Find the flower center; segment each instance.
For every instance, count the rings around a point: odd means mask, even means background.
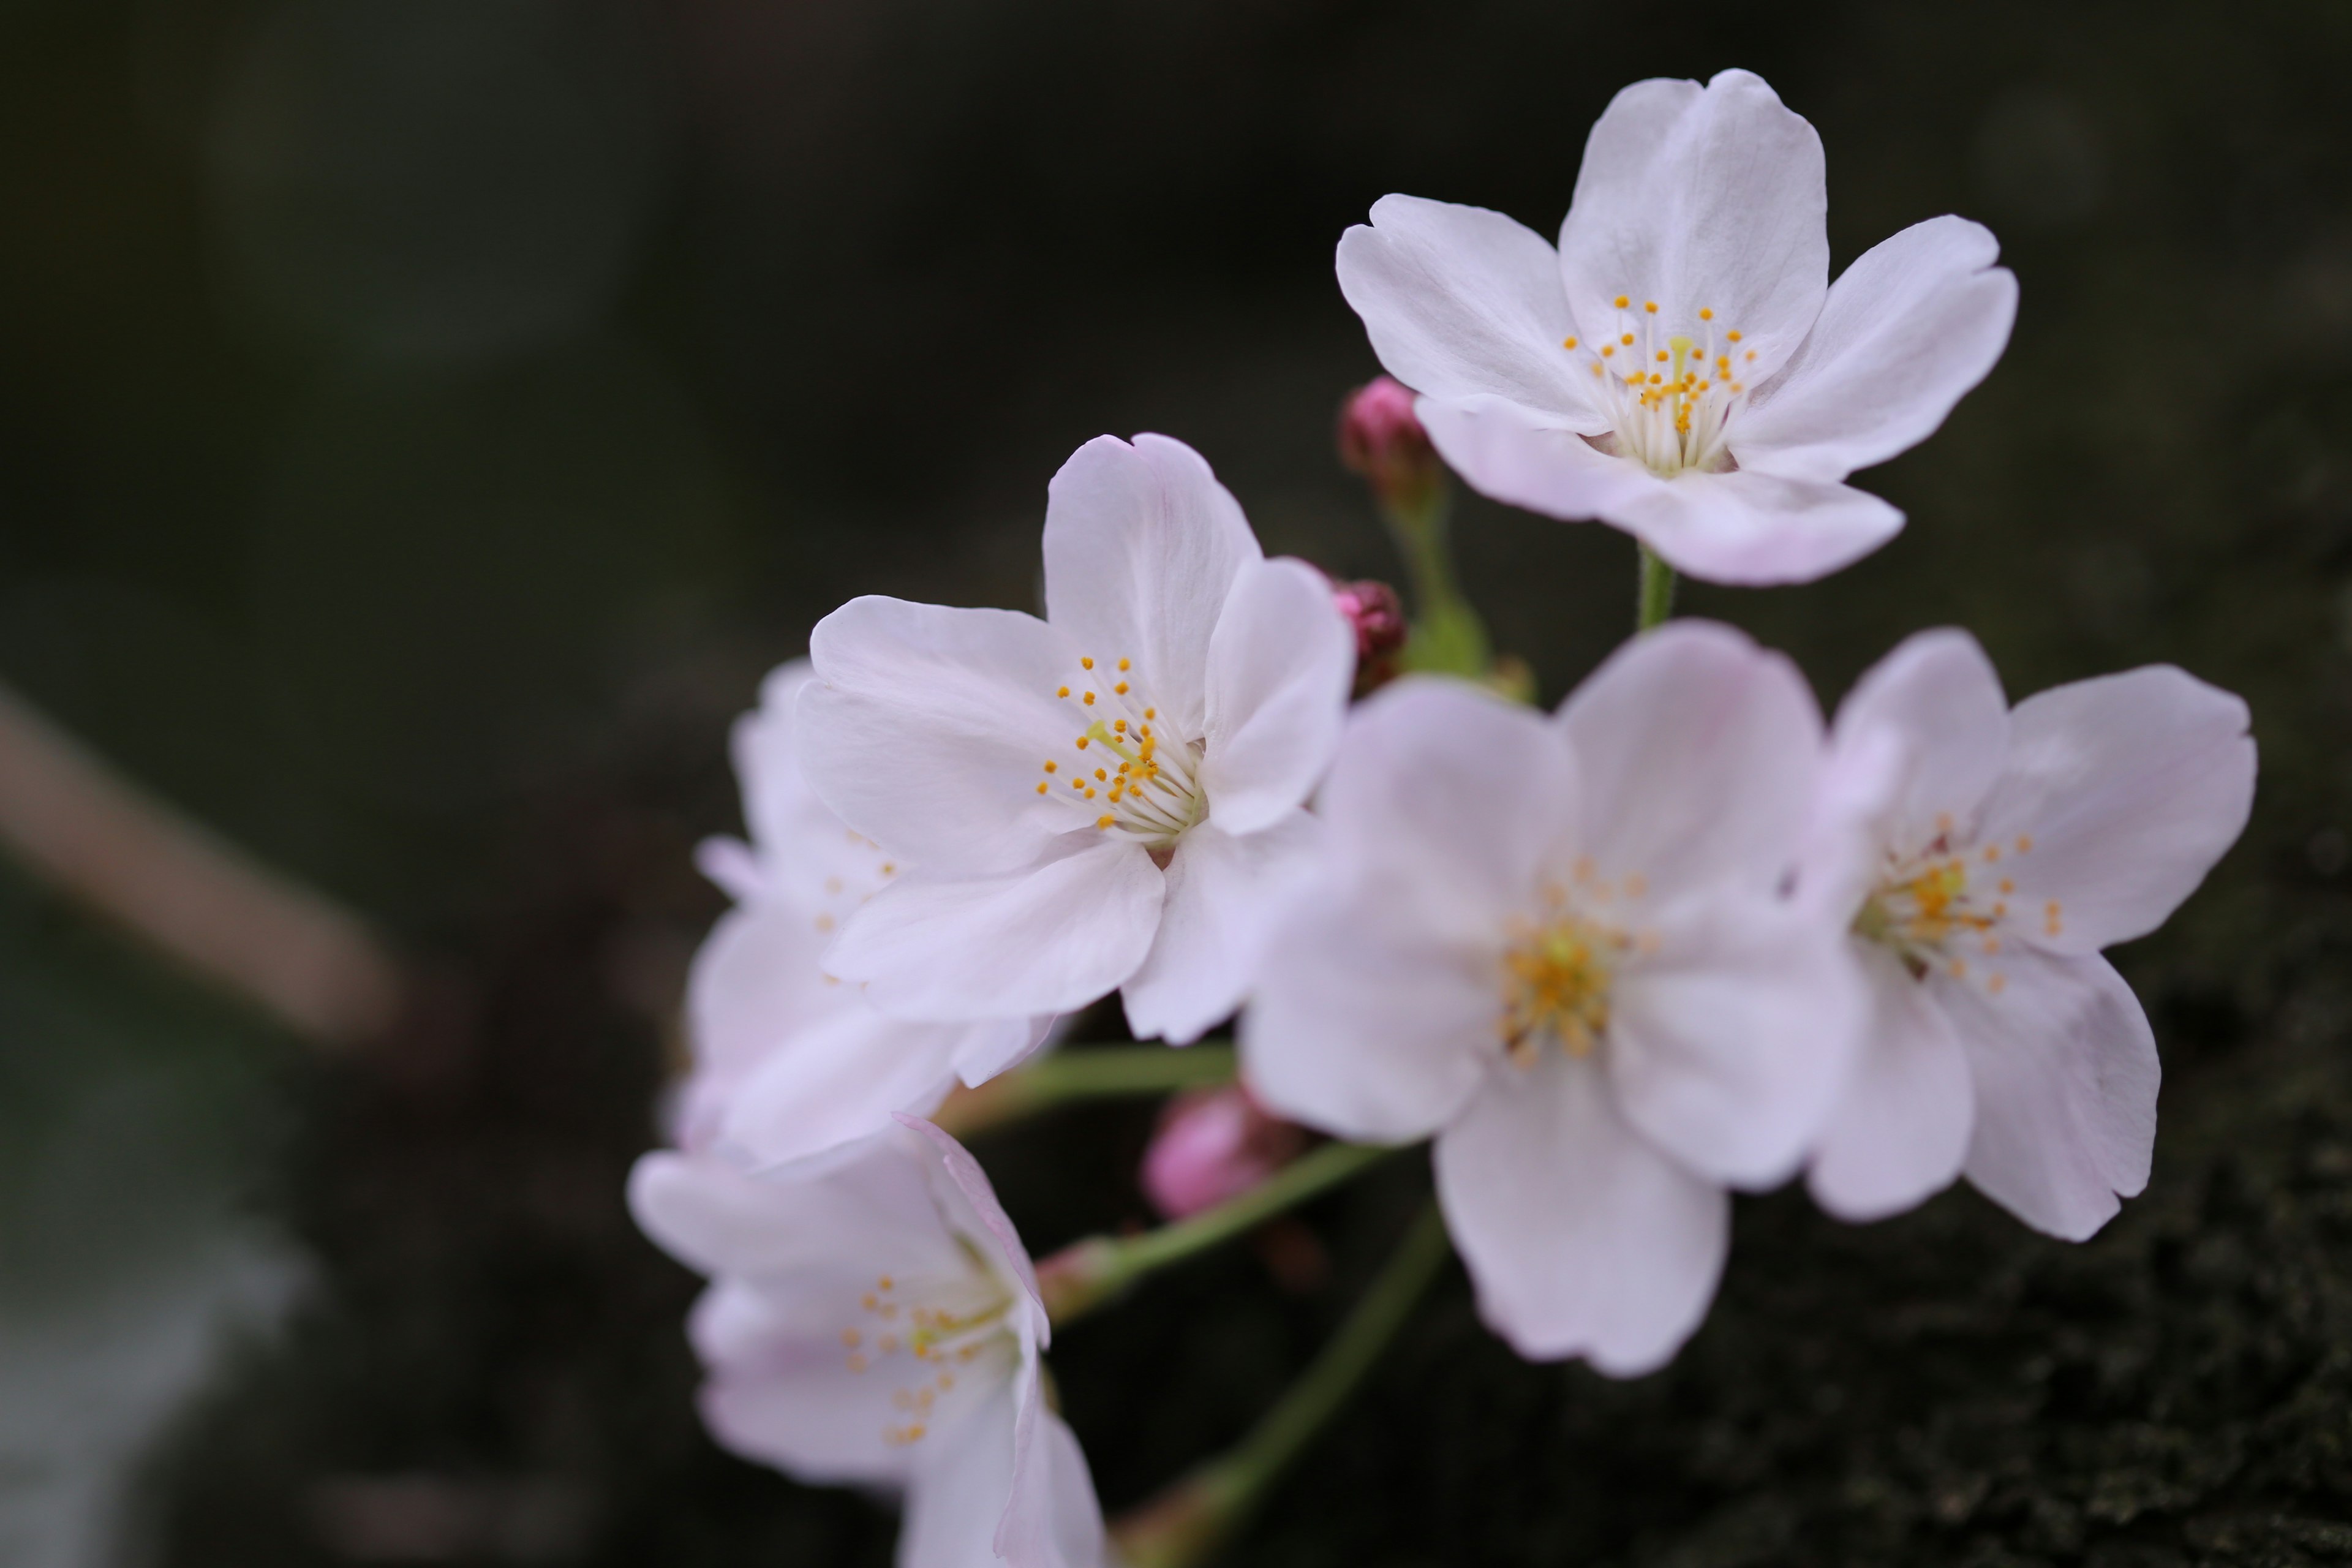
[[[2054,939],[2063,931],[2061,902],[2046,900],[2038,910],[2012,909],[2015,882],[1999,868],[2006,857],[2031,854],[2034,840],[2020,834],[2009,845],[1955,843],[1950,816],[1938,816],[1937,838],[1908,858],[1889,850],[1886,869],[1854,919],[1853,933],[1891,951],[1916,980],[1939,970],[1952,980],[1965,981],[1971,975],[1971,960],[1990,961],[2001,954],[2007,936],[2021,929],[2038,912],[2042,935]],[[1988,991],[1997,994],[2005,988],[2005,977],[1987,962],[1981,978]]]
[[[1737,411],[1745,405],[1747,388],[1735,369],[1756,360],[1755,350],[1741,348],[1740,331],[1718,331],[1712,309],[1702,308],[1689,331],[1666,331],[1656,301],[1644,301],[1637,310],[1627,295],[1615,298],[1615,321],[1608,336],[1594,343],[1571,335],[1562,347],[1583,357],[1596,384],[1596,402],[1612,421],[1612,431],[1593,442],[1601,449],[1628,458],[1665,479],[1688,470],[1715,471],[1731,466],[1726,434]]]
[[[882,1373],[877,1390],[886,1389],[889,1411],[882,1435],[892,1447],[919,1443],[938,1422],[940,1405],[954,1394],[962,1379],[1003,1373],[1020,1354],[1010,1322],[1013,1297],[964,1242],[973,1269],[966,1276],[932,1285],[920,1303],[906,1300],[902,1284],[886,1273],[860,1298],[856,1318],[839,1333],[847,1370],[854,1373]]]
[[[1607,913],[1635,902],[1646,894],[1645,879],[1636,873],[1614,884],[1597,877],[1589,860],[1579,860],[1570,887],[1550,886],[1544,890],[1546,911],[1541,920],[1518,925],[1503,957],[1503,1005],[1496,1026],[1513,1063],[1523,1068],[1534,1065],[1547,1041],[1580,1058],[1601,1045],[1610,1019],[1612,992],[1616,973],[1629,956],[1654,951],[1656,939],[1652,932],[1630,932]]]
[[[1077,681],[1059,687],[1056,697],[1078,706],[1087,726],[1073,741],[1074,759],[1047,759],[1035,793],[1073,803],[1073,816],[1102,831],[1123,834],[1161,853],[1204,816],[1205,804],[1197,781],[1204,743],[1169,735],[1129,658],[1118,658],[1104,669],[1090,657],[1081,658]]]

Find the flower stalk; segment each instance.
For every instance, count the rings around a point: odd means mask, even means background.
[[[1663,624],[1670,616],[1676,585],[1676,574],[1674,569],[1646,543],[1639,543],[1639,573],[1637,591],[1637,633],[1649,631]]]
[[[1367,1293],[1307,1371],[1238,1446],[1202,1467],[1113,1526],[1113,1536],[1129,1568],[1187,1568],[1215,1552],[1245,1523],[1308,1442],[1328,1425],[1375,1365],[1442,1267],[1450,1251],[1443,1219],[1433,1204],[1425,1208]]]
[[[930,1120],[959,1139],[1066,1105],[1107,1099],[1139,1098],[1231,1083],[1236,1073],[1235,1049],[1226,1041],[1206,1041],[1182,1049],[1156,1045],[1084,1047],[1059,1050],[975,1088],[959,1088]]]
[[[1040,1263],[1037,1269],[1042,1298],[1053,1323],[1061,1326],[1118,1298],[1142,1278],[1220,1244],[1362,1172],[1393,1151],[1395,1146],[1331,1142],[1308,1152],[1248,1192],[1185,1220],[1130,1237],[1097,1237],[1076,1242]]]

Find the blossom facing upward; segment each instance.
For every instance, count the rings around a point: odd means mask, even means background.
[[[713,1280],[691,1316],[688,1333],[708,1373],[700,1405],[711,1433],[730,1450],[812,1483],[879,1486],[905,1491],[906,1510],[897,1560],[902,1568],[963,1568],[1001,1560],[1018,1568],[1099,1568],[1105,1529],[1086,1462],[1073,1434],[1044,1399],[1039,1355],[1050,1334],[1031,1261],[977,1163],[942,1131],[906,1117],[817,1167],[750,1173],[720,1159],[664,1152],[644,1156],[630,1179],[630,1205],[642,1228],[670,1253]]]
[[[1344,1138],[1392,1142],[1434,1133],[1438,1194],[1490,1324],[1527,1356],[1587,1356],[1604,1372],[1630,1375],[1664,1363],[1700,1321],[1724,1261],[1728,1186],[1760,1187],[1791,1175],[1811,1145],[1845,1076],[1863,1002],[1839,921],[1782,894],[1822,761],[1821,718],[1794,667],[1726,627],[1685,620],[1640,637],[1616,654],[1551,719],[1463,684],[1409,676],[1356,710],[1320,800],[1331,828],[1328,879],[1283,922],[1243,1021],[1245,1080],[1270,1110]]]
[[[688,978],[687,1020],[695,1067],[681,1092],[677,1132],[688,1149],[717,1149],[756,1163],[796,1160],[873,1133],[901,1111],[928,1114],[959,1078],[976,1085],[1025,1057],[1045,1037],[1046,1019],[996,1019],[953,1025],[913,1023],[887,1016],[828,972],[823,959],[841,922],[904,868],[824,806],[801,773],[793,708],[811,676],[806,661],[793,661],[772,671],[762,685],[761,706],[737,721],[731,745],[751,842],[714,837],[697,857],[707,875],[738,900],[699,949]]]
[[[2257,762],[2244,702],[2169,667],[2150,667],[2049,689],[2010,710],[1989,658],[1967,633],[1938,629],[1912,637],[1864,677],[1839,710],[1817,826],[1799,890],[1853,923],[1849,949],[1870,990],[1872,1016],[1855,1069],[1809,1173],[1816,1199],[1844,1218],[1870,1219],[1911,1206],[1961,1175],[2033,1227],[2072,1240],[2091,1236],[2148,1180],[2160,1069],[2144,1011],[2099,950],[2153,931],[2190,892],[2242,832],[2251,807]]]
[[[1445,461],[1483,494],[1564,520],[1601,520],[1632,532],[1680,571],[1712,581],[1741,584],[1810,581],[1869,552],[1901,528],[1901,512],[1843,480],[1922,441],[2000,357],[2014,315],[2017,288],[1989,230],[1952,216],[1927,220],[1885,240],[1829,285],[1824,163],[1818,135],[1754,74],[1732,69],[1707,82],[1649,79],[1620,91],[1591,132],[1557,249],[1513,219],[1484,209],[1391,195],[1338,247],[1339,281],[1388,372],[1419,394],[1420,418]]]
[[[817,792],[852,827],[916,864],[850,919],[827,961],[885,1009],[912,1018],[949,1020],[1067,1012],[1119,987],[1136,1036],[1189,1042],[1236,1007],[1255,960],[1263,928],[1311,863],[1318,825],[1302,808],[1335,748],[1354,670],[1354,636],[1319,573],[1295,560],[1265,560],[1238,505],[1189,447],[1148,434],[1131,444],[1103,437],[1080,448],[1052,481],[1044,539],[1046,616],[856,599],[820,623],[811,640],[817,681],[801,698],[804,765]]]

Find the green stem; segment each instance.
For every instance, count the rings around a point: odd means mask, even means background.
[[[1040,1286],[1052,1321],[1058,1325],[1081,1316],[1119,1295],[1143,1277],[1217,1245],[1346,1180],[1393,1152],[1393,1147],[1332,1142],[1316,1148],[1243,1194],[1180,1222],[1130,1237],[1093,1237],[1072,1244],[1037,1266]]]
[[[1329,1422],[1372,1369],[1450,1253],[1443,1219],[1433,1204],[1425,1209],[1381,1274],[1311,1365],[1239,1445],[1195,1471],[1113,1529],[1129,1568],[1185,1568],[1215,1550],[1242,1526],[1310,1440]]]
[[[1664,623],[1671,613],[1676,583],[1675,572],[1644,542],[1639,548],[1639,580],[1637,593],[1637,632],[1646,632]]]
[[[1082,1047],[1060,1049],[973,1089],[960,1090],[942,1105],[933,1120],[945,1130],[961,1138],[1063,1105],[1094,1100],[1136,1097],[1226,1084],[1236,1077],[1234,1047],[1223,1041],[1206,1041],[1182,1049],[1158,1045]]]
[[[1425,489],[1381,503],[1381,512],[1407,563],[1413,609],[1412,634],[1403,655],[1407,668],[1482,679],[1492,662],[1492,648],[1484,625],[1460,589],[1450,546],[1451,489],[1440,471]]]

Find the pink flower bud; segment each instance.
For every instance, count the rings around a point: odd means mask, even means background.
[[[1332,582],[1333,601],[1355,630],[1360,668],[1372,664],[1396,652],[1405,642],[1409,629],[1400,597],[1391,585],[1374,579],[1351,582]]]
[[[1414,411],[1413,393],[1385,374],[1354,391],[1344,405],[1338,435],[1340,455],[1348,468],[1367,478],[1379,499],[1390,508],[1417,509],[1427,504],[1443,482],[1444,468]]]
[[[1229,1200],[1259,1184],[1296,1155],[1305,1143],[1304,1130],[1267,1114],[1237,1085],[1180,1095],[1167,1106],[1141,1166],[1141,1184],[1148,1199],[1166,1218],[1180,1219]]]

